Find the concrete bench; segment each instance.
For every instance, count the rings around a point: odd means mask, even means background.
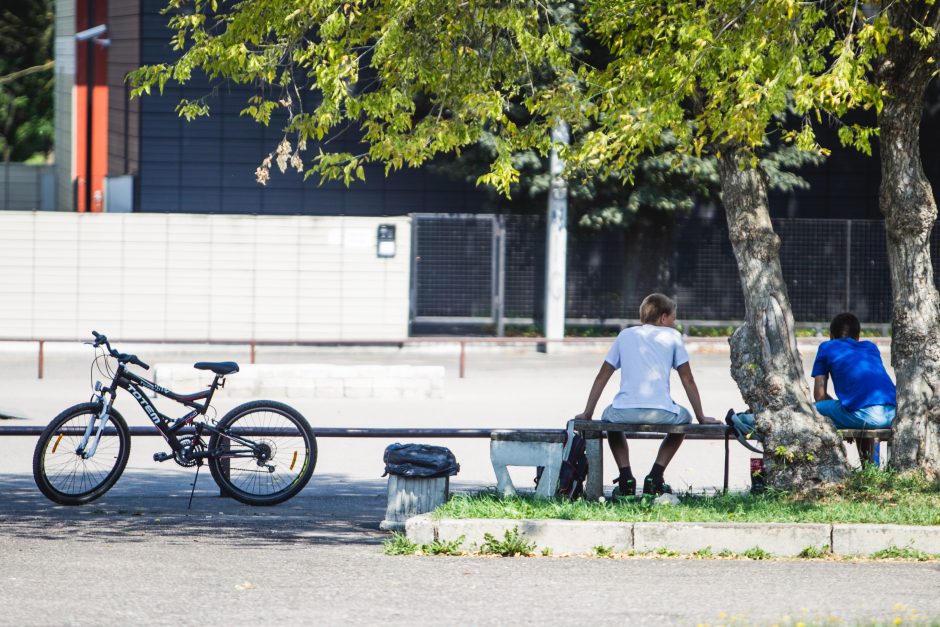
[[[521,466],[544,467],[536,492],[538,496],[545,498],[553,497],[557,489],[563,453],[565,430],[524,431],[520,430],[495,430],[491,433],[490,452],[491,461],[497,480],[497,491],[502,497],[515,496],[516,492],[507,468],[509,466]]]
[[[725,424],[711,425],[694,424],[680,425],[656,425],[616,423],[593,420],[572,420],[572,427],[585,438],[589,468],[584,490],[585,498],[596,499],[603,495],[603,461],[602,438],[604,432],[623,432],[628,439],[661,439],[664,434],[680,433],[691,439],[716,440],[724,441],[724,470],[723,489],[727,492],[729,476],[729,443],[733,435],[733,429]]]
[[[730,440],[735,437],[733,428],[723,424],[710,425],[698,424],[676,425],[656,425],[616,423],[593,420],[572,420],[572,427],[585,438],[589,469],[584,491],[585,498],[597,498],[603,495],[603,460],[602,441],[603,433],[608,431],[623,432],[628,439],[661,439],[662,435],[675,433],[685,435],[686,439],[717,440],[724,441],[723,491],[728,491]],[[843,429],[837,431],[842,438],[853,438],[866,437],[891,443],[892,429]]]

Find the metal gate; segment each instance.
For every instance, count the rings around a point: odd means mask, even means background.
[[[415,323],[477,324],[493,322],[498,335],[502,336],[505,250],[505,229],[501,217],[489,214],[414,214],[412,224],[412,257],[411,320]]]

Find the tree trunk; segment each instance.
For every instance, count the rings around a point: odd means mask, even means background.
[[[893,315],[892,361],[897,381],[897,417],[895,421],[891,464],[900,470],[920,469],[935,477],[940,476],[940,407],[940,300],[934,281],[930,250],[930,234],[937,217],[937,209],[930,184],[924,173],[920,153],[920,129],[925,93],[933,68],[929,59],[937,50],[923,50],[908,37],[892,40],[878,71],[889,95],[879,115],[881,168],[880,208],[885,218],[887,252],[892,283]],[[905,16],[891,15],[892,24],[910,33]]]
[[[758,435],[764,446],[765,469],[769,465],[768,481],[772,486],[791,491],[803,491],[843,482],[848,468],[841,439],[829,421],[818,414],[812,401],[796,343],[793,318],[779,259],[779,239],[773,230],[769,214],[766,177],[758,169],[739,167],[739,156],[732,152],[718,158],[718,170],[731,241],[738,266],[745,302],[745,324],[731,336],[731,373],[738,385],[744,399],[755,414]]]

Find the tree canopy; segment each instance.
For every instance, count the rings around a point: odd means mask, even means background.
[[[565,156],[571,167],[632,177],[638,157],[671,140],[677,153],[696,157],[725,145],[745,148],[755,161],[770,132],[794,141],[800,149],[820,151],[811,124],[825,113],[839,116],[854,106],[879,106],[880,91],[863,78],[888,30],[860,19],[845,26],[841,17],[850,7],[830,11],[795,0],[726,0],[663,2],[655,0],[586,0],[582,5],[469,1],[457,4],[435,0],[254,0],[223,5],[211,0],[173,0],[167,9],[179,57],[171,62],[144,67],[132,76],[135,96],[171,81],[186,82],[196,73],[259,87],[242,112],[267,125],[282,115],[285,140],[264,159],[257,176],[265,182],[273,164],[348,182],[363,176],[363,164],[377,161],[389,168],[423,164],[435,154],[460,151],[486,137],[493,154],[487,172],[478,179],[505,194],[520,176],[512,154],[528,150],[547,155],[551,127],[559,117],[574,124],[590,121],[590,129],[575,137]],[[308,141],[325,139],[352,126],[361,131],[362,151],[332,151],[320,144],[315,155],[304,154]],[[865,151],[873,130],[844,124],[839,135]],[[194,99],[179,104],[179,113],[189,118],[210,113],[204,100]],[[580,46],[577,29],[585,29],[603,48],[603,55]],[[801,123],[784,125],[788,107],[795,112]]]
[[[4,50],[0,58],[0,149],[4,161],[23,161],[33,158],[43,158],[51,151],[53,142],[53,77],[52,54],[53,19],[51,0],[6,0],[0,10],[0,49]]]

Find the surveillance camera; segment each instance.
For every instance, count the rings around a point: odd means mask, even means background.
[[[94,39],[107,33],[107,25],[101,24],[79,32],[75,34],[76,41],[82,42]]]

